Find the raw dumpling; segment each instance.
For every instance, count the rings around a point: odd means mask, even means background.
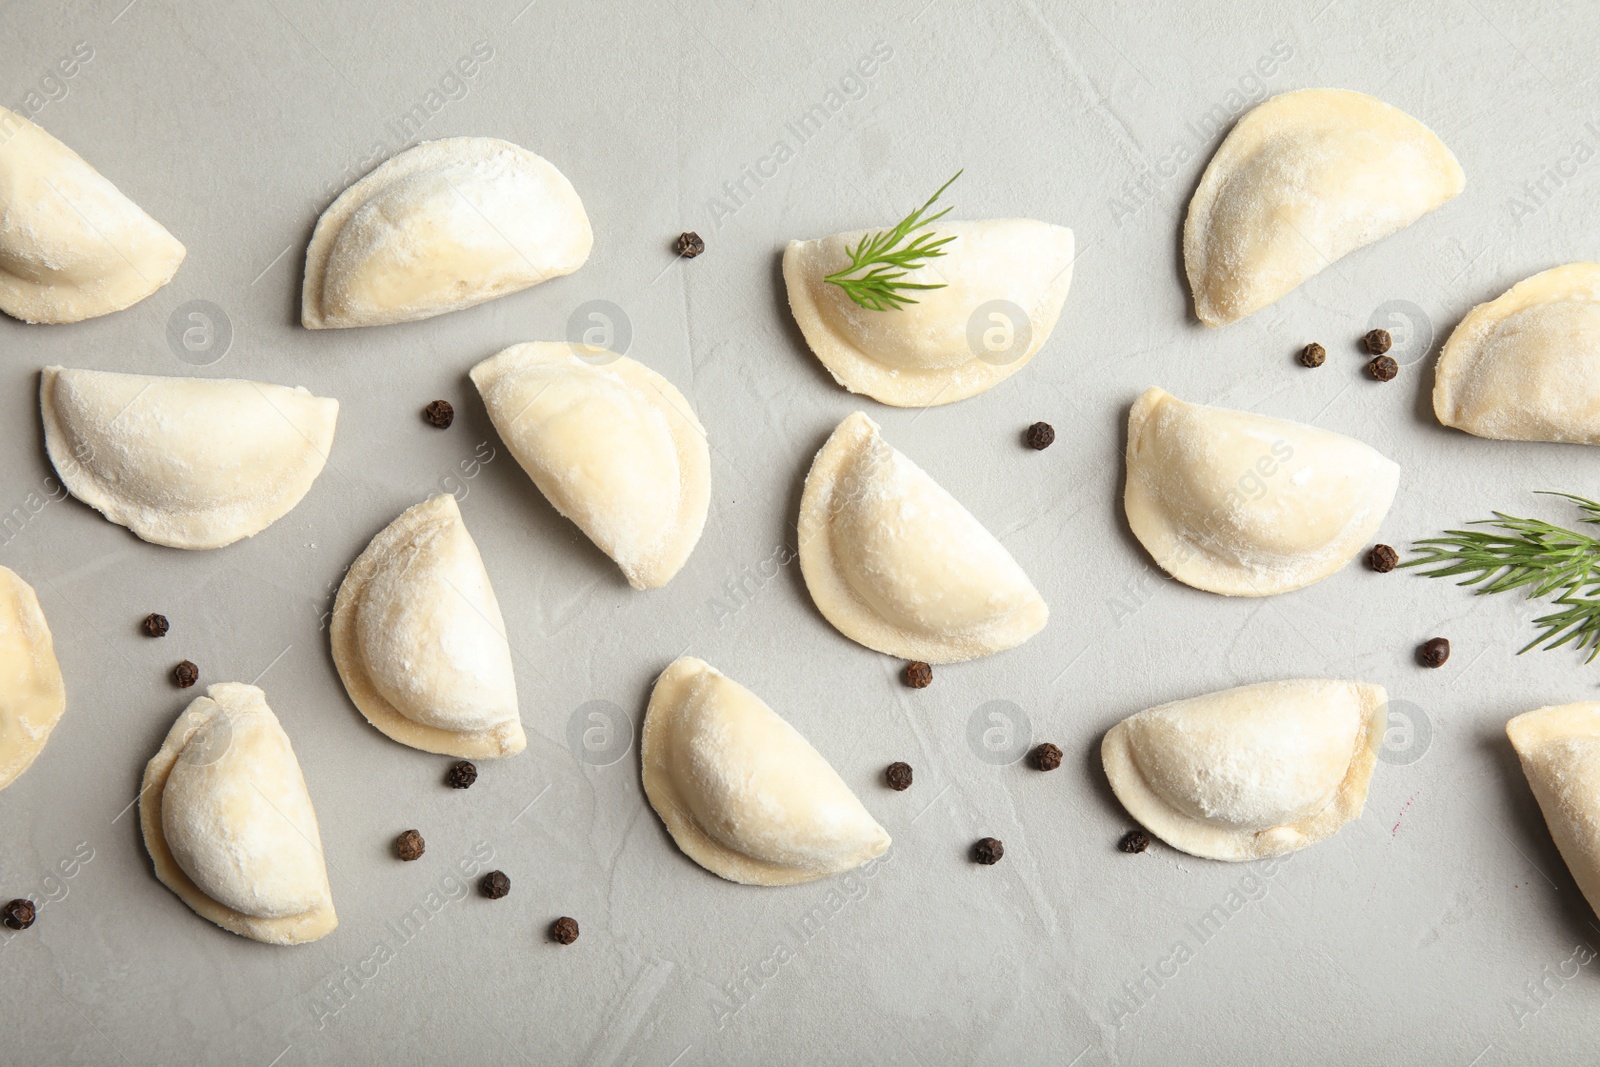
[[[961,222],[939,221],[933,231],[940,237],[954,237],[942,256],[907,274],[903,281],[944,286],[910,294],[917,302],[896,310],[875,311],[860,307],[838,286],[824,282],[824,277],[850,265],[849,251],[872,231],[840,234],[811,241],[790,241],[782,262],[791,309],[811,349],[844,388],[894,406],[917,407],[951,403],[982,393],[1022,368],[1043,345],[1056,323],[1070,285],[1075,251],[1071,229],[1024,218]]]
[[[72,323],[122,310],[148,297],[172,278],[187,253],[183,245],[77,154],[27,119],[0,107],[0,311],[29,323]]]
[[[145,771],[139,802],[143,836],[159,879],[201,916],[234,933],[262,942],[284,945],[316,941],[337,927],[315,811],[291,743],[258,687],[236,683],[213,684],[180,715]]]
[[[1474,308],[1455,329],[1443,349],[1436,372],[1433,407],[1440,422],[1486,438],[1600,444],[1600,263],[1574,263],[1544,271],[1517,284],[1499,298]]]
[[[1301,849],[1333,835],[1361,813],[1386,725],[1387,695],[1381,686],[1331,680],[1295,680],[1255,684],[1164,704],[1129,717],[1108,731],[1101,750],[1105,770],[1118,799],[1136,820],[1173,847],[1203,858],[1236,861],[1261,859]]]
[[[567,178],[547,160],[504,140],[462,137],[421,143],[388,160],[342,193],[319,219],[308,247],[302,301],[302,324],[311,329],[368,326],[414,321],[473,306],[578,270],[588,258],[594,237],[581,201]]]
[[[62,676],[54,653],[52,636],[33,588],[12,571],[0,566],[0,791],[11,784],[29,767],[43,749],[65,709],[65,694]]]
[[[697,658],[683,656],[666,669],[655,684],[642,730],[643,785],[648,799],[683,852],[700,865],[726,879],[744,884],[783,885],[807,882],[848,871],[886,852],[891,840],[830,765],[802,735],[750,691]]]
[[[684,565],[701,535],[709,503],[710,483],[709,447],[704,430],[681,393],[663,377],[631,358],[563,343],[525,343],[508,348],[473,368],[471,374],[498,432],[527,474],[560,514],[572,521],[617,564],[634,589],[664,586]]]
[[[1331,575],[1356,555],[1377,530],[1398,488],[1399,466],[1360,441],[1304,424],[1181,401],[1158,388],[1148,389],[1131,408],[1127,442],[1125,508],[1132,531],[1164,570],[1189,586],[1227,595],[1266,596],[1301,588]]]
[[[1207,167],[1191,201],[1184,229],[1184,259],[1198,318],[1207,326],[1218,327],[1239,320],[1273,303],[1342,256],[1400,230],[1463,191],[1465,177],[1453,154],[1432,131],[1404,112],[1370,96],[1346,90],[1308,89],[1281,94],[1254,108],[1234,126]]]
[[[407,510],[372,540],[348,571],[337,596],[331,626],[332,656],[351,699],[374,726],[394,740],[421,750],[466,758],[492,758],[517,754],[527,743],[519,717],[511,657],[503,619],[480,556],[463,522],[454,496],[438,495]]]
[[[1572,876],[1593,910],[1600,915],[1600,702],[1583,702],[1542,708],[1517,716],[1507,723],[1507,733],[1552,836]]]
[[[798,530],[800,563],[805,582],[820,612],[847,638],[892,656],[938,664],[966,660],[1013,648],[1040,631],[1048,620],[1048,606],[1012,556],[958,501],[879,435],[879,427],[860,411],[843,420],[815,457],[803,490]]]
[[[213,549],[258,533],[292,509],[303,498],[323,468],[333,439],[339,403],[298,388],[241,380],[162,377],[48,367],[42,372],[40,398],[48,454],[66,488],[76,497],[149,542],[185,549]]]

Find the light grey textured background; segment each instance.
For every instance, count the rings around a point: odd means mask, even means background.
[[[1487,442],[1438,427],[1428,401],[1433,350],[1467,309],[1539,269],[1596,256],[1600,134],[1596,6],[1539,2],[1104,5],[950,0],[759,5],[733,2],[225,3],[15,1],[0,8],[0,96],[74,148],[188,245],[173,284],[127,312],[65,328],[0,321],[0,508],[48,490],[35,395],[42,365],[240,377],[303,385],[342,404],[331,462],[303,504],[255,539],[205,554],[149,546],[75,501],[49,502],[0,547],[0,560],[36,586],[55,634],[70,706],[44,755],[0,800],[0,894],[46,901],[32,931],[0,935],[0,1059],[14,1064],[698,1063],[1568,1063],[1592,1061],[1600,972],[1586,959],[1600,931],[1555,851],[1502,733],[1511,714],[1594,695],[1600,671],[1567,652],[1515,656],[1535,607],[1355,565],[1311,589],[1268,600],[1227,600],[1163,580],[1128,531],[1120,510],[1122,430],[1130,400],[1153,383],[1187,398],[1311,422],[1368,440],[1405,470],[1381,536],[1397,546],[1496,509],[1571,518],[1531,489],[1599,490],[1591,449]],[[1062,322],[1032,365],[985,396],[925,412],[893,410],[842,392],[807,352],[787,312],[776,264],[786,240],[893,222],[958,168],[957,217],[1029,216],[1073,227],[1082,251]],[[1464,195],[1399,235],[1347,258],[1264,313],[1218,332],[1192,320],[1177,246],[1185,202],[1223,129],[1255,100],[1305,85],[1362,89],[1417,115],[1455,151],[1469,177]],[[1411,707],[1357,823],[1275,868],[1199,861],[1160,845],[1134,858],[1113,848],[1129,822],[1106,787],[1096,751],[1108,725],[1151,703],[1294,675],[1378,681]],[[466,312],[399,327],[310,334],[297,326],[303,248],[318,212],[351,178],[407,142],[389,123],[417,103],[430,115],[422,136],[497,135],[549,157],[579,189],[597,232],[593,257],[578,274]],[[1052,604],[1050,627],[1020,650],[938,671],[929,690],[903,689],[897,663],[849,643],[820,619],[794,565],[778,568],[812,454],[839,419],[859,407],[1003,539]],[[667,589],[641,594],[540,497],[497,440],[464,373],[507,343],[563,337],[573,309],[593,298],[624,309],[634,356],[675,381],[696,407],[713,444],[713,504],[699,549]],[[750,686],[814,741],[895,837],[886,861],[852,878],[777,890],[727,884],[680,856],[643,799],[635,747],[606,767],[578,760],[568,742],[571,718],[614,705],[617,730],[636,729],[652,677],[686,648]],[[344,567],[400,510],[443,488],[456,491],[505,609],[530,747],[459,793],[440,784],[447,760],[403,748],[371,730],[343,695],[320,624]],[[320,819],[341,927],[308,948],[265,948],[203,922],[154,879],[130,805],[143,767],[185,701],[167,673],[187,656],[208,682],[257,678],[296,745]],[[168,348],[168,316],[195,298],[220,306],[234,331],[226,356],[196,371]],[[991,701],[1068,757],[1051,775],[982,759]],[[1391,385],[1367,380],[1355,341],[1387,300],[1415,307],[1391,321],[1410,361]],[[515,887],[498,903],[466,894],[453,872],[489,853]],[[833,92],[838,110],[804,143],[786,125]],[[429,843],[416,865],[389,858],[392,836],[414,825]],[[1444,670],[1418,668],[1412,649],[1435,634],[1455,644]],[[674,264],[669,241],[687,227],[706,237],[704,257]],[[969,843],[990,834],[1007,843],[999,867],[969,864]],[[424,426],[418,409],[437,396],[458,408],[448,433]],[[896,795],[878,777],[895,758],[916,766],[916,787]],[[1018,437],[1037,418],[1055,423],[1058,443],[1036,455]],[[547,943],[546,924],[565,913],[583,924],[576,946]],[[493,52],[470,79],[447,78],[478,41]],[[845,80],[877,43],[893,52],[867,79]],[[1314,373],[1291,358],[1314,338],[1330,352]],[[136,632],[152,609],[172,619],[165,641]],[[81,42],[94,52],[69,80],[56,67]],[[1208,939],[1192,924],[1221,904]],[[409,939],[393,925],[422,905]]]

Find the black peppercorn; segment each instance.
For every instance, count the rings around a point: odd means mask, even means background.
[[[1437,668],[1443,666],[1450,656],[1450,644],[1448,640],[1443,638],[1433,638],[1424,643],[1419,650],[1419,660],[1422,665],[1431,668]]]
[[[395,850],[398,857],[404,861],[413,861],[421,857],[425,850],[425,841],[417,830],[412,829],[404,832],[396,839]]]
[[[458,789],[465,789],[473,785],[476,780],[478,772],[474,764],[469,761],[461,760],[452,765],[447,774],[446,781],[450,787]]]
[[[1119,850],[1128,854],[1136,854],[1144,852],[1150,846],[1150,838],[1146,833],[1140,830],[1132,830],[1127,833],[1119,840],[1118,845]]]
[[[551,939],[562,945],[569,945],[575,942],[579,936],[579,926],[575,919],[568,917],[561,917],[552,924],[551,931]]]
[[[433,426],[442,429],[448,428],[452,424],[454,415],[453,407],[448,401],[440,399],[430,402],[424,409],[423,414],[426,421]]]
[[[889,765],[886,771],[886,780],[890,788],[900,792],[909,788],[913,782],[913,770],[909,764],[897,761]]]
[[[675,245],[677,253],[684,258],[694,258],[704,252],[705,246],[703,239],[696,233],[692,231],[685,231],[678,237]]]
[[[1368,371],[1375,380],[1385,382],[1393,380],[1398,374],[1398,365],[1394,359],[1385,355],[1374,358],[1368,363]]]
[[[1025,434],[1025,441],[1027,446],[1035,450],[1043,450],[1049,447],[1055,440],[1055,432],[1050,424],[1043,422],[1037,422],[1029,426]]]
[[[1034,766],[1041,771],[1051,771],[1059,768],[1063,760],[1063,753],[1061,749],[1052,743],[1042,743],[1033,750],[1032,757]]]
[[[151,613],[145,617],[141,625],[144,633],[149,637],[158,638],[165,636],[169,630],[169,623],[166,617],[157,613]]]
[[[1326,350],[1320,343],[1312,342],[1305,346],[1298,357],[1301,364],[1308,368],[1315,368],[1323,365],[1326,357]]]
[[[508,895],[510,888],[510,881],[507,875],[501,871],[492,871],[485,875],[480,883],[480,891],[483,896],[490,899],[500,899]]]
[[[0,912],[0,921],[8,928],[19,931],[29,928],[34,922],[36,918],[36,912],[35,905],[30,900],[19,898],[9,901]]]
[[[198,667],[191,661],[185,660],[177,664],[173,671],[173,677],[177,686],[181,688],[188,688],[194,686],[198,680],[199,674]]]
[[[1370,568],[1379,573],[1388,573],[1395,569],[1398,563],[1398,553],[1393,547],[1383,544],[1377,544],[1369,551],[1367,559]]]
[[[984,865],[994,865],[1004,856],[1004,847],[1002,842],[992,837],[987,837],[977,841],[973,848],[972,857],[975,862]]]
[[[1362,340],[1367,351],[1374,355],[1381,355],[1389,351],[1392,346],[1392,337],[1388,331],[1381,329],[1373,329],[1364,335]]]
[[[933,677],[931,666],[925,662],[918,661],[908,664],[905,670],[905,681],[908,686],[915,689],[925,688],[930,685]]]

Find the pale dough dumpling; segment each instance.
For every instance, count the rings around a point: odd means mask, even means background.
[[[664,586],[685,564],[703,530],[710,494],[709,447],[705,431],[682,394],[663,376],[627,357],[563,342],[517,344],[480,363],[470,372],[498,432],[527,474],[560,514],[572,521],[617,564],[634,589]]]
[[[12,571],[0,566],[0,789],[10,786],[39,756],[65,709],[65,692],[61,672],[54,652],[52,636],[33,588]]]
[[[302,298],[302,324],[310,329],[370,326],[413,321],[467,308],[578,270],[589,256],[594,237],[580,198],[564,174],[542,157],[501,139],[463,137],[421,143],[386,161],[341,194],[319,219],[308,247]]]
[[[1333,835],[1362,811],[1385,728],[1387,697],[1382,686],[1331,680],[1291,680],[1250,685],[1160,705],[1127,718],[1107,732],[1101,750],[1105,770],[1118,799],[1138,822],[1175,848],[1203,858],[1236,861],[1256,860],[1295,851]]]
[[[299,764],[287,737],[259,687],[221,682],[193,701],[178,718],[144,773],[139,802],[143,836],[158,878],[198,914],[232,932],[262,942],[284,945],[316,941],[337,926],[316,817]]]
[[[902,658],[937,663],[963,661],[1016,647],[1041,630],[1048,620],[1048,606],[1013,557],[973,515],[913,462],[888,444],[868,416],[858,411],[842,421],[814,459],[803,489],[798,528],[799,557],[805,582],[821,614],[845,636],[871,649]]]
[[[1311,426],[1248,413],[1183,402],[1158,388],[1150,388],[1132,407],[1127,432],[1125,509],[1132,531],[1163,569],[1189,586],[1227,595],[1266,596],[1302,588],[1333,574],[1353,558],[1376,532],[1396,493],[1400,468],[1363,442]]]
[[[1600,702],[1584,702],[1558,706],[1548,706],[1514,717],[1505,728],[1552,836],[1566,865],[1593,910],[1600,915]]]
[[[1452,333],[1439,358],[1433,397],[1435,412],[1441,423],[1483,437],[1495,439],[1600,444],[1600,263],[1573,263],[1539,273],[1521,282],[1496,299],[1473,308]]]
[[[440,494],[406,511],[375,537],[350,568],[338,592],[331,625],[332,656],[351,699],[371,723],[387,736],[417,749],[465,758],[492,758],[512,755],[524,750],[527,741],[519,718],[512,662],[504,622],[478,550],[464,525],[454,496]]]
[[[642,730],[641,753],[645,794],[682,851],[701,866],[726,879],[744,884],[783,885],[807,882],[848,871],[886,852],[891,840],[832,767],[801,734],[749,690],[698,659],[683,656],[665,670],[655,684]]]
[[[185,247],[76,153],[27,119],[0,107],[0,311],[31,323],[70,323],[115,312],[139,302],[171,280],[185,256]]]
[[[323,468],[332,444],[338,410],[337,400],[313,396],[306,389],[242,380],[163,377],[47,367],[41,376],[40,399],[48,455],[70,493],[149,542],[185,549],[213,549],[258,533],[293,508],[304,497]]]
[[[1075,243],[1071,229],[1029,219],[997,219],[978,221],[939,221],[932,231],[939,237],[955,237],[941,256],[906,274],[902,282],[944,286],[907,294],[917,302],[895,310],[870,310],[855,304],[841,288],[823,279],[850,264],[849,250],[874,231],[845,233],[809,241],[790,241],[782,261],[790,307],[812,351],[844,388],[894,406],[917,407],[950,403],[980,394],[1021,369],[1044,344],[1058,319],[1071,282]]]
[[[1223,326],[1268,306],[1347,253],[1391,235],[1462,192],[1465,175],[1451,152],[1430,129],[1397,108],[1358,92],[1333,89],[1306,89],[1278,95],[1253,109],[1234,126],[1207,167],[1191,201],[1184,229],[1184,259],[1198,318],[1209,327]]]

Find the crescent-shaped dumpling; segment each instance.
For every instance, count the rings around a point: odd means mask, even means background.
[[[50,631],[34,590],[14,572],[0,565],[0,791],[10,785],[32,764],[44,747],[65,709],[65,690]]]
[[[473,306],[578,270],[588,258],[594,237],[580,198],[564,174],[542,157],[501,139],[464,137],[421,143],[391,158],[343,192],[320,217],[308,247],[302,298],[302,324],[311,329],[368,326],[414,321]]]
[[[1451,334],[1438,361],[1433,398],[1435,412],[1441,423],[1483,437],[1495,439],[1600,444],[1600,263],[1574,263],[1544,271],[1520,282],[1495,300],[1474,307]]]
[[[572,521],[617,564],[634,589],[664,586],[685,564],[703,530],[710,494],[709,445],[703,428],[680,391],[658,373],[627,357],[564,343],[525,343],[508,348],[471,369],[471,377],[483,397],[490,419],[520,465],[559,513]]]
[[[962,661],[1013,648],[1040,631],[1048,620],[1048,606],[1016,561],[988,530],[925,472],[881,437],[878,426],[861,411],[844,419],[815,457],[803,489],[798,529],[800,562],[805,582],[821,614],[845,636],[869,648],[901,658],[937,663]]]
[[[1505,727],[1552,836],[1567,867],[1593,910],[1600,915],[1600,702],[1585,702],[1544,707],[1512,718]]]
[[[47,367],[41,376],[40,401],[48,454],[64,485],[72,495],[149,542],[185,549],[213,549],[258,533],[292,509],[309,490],[325,464],[334,434],[339,402],[310,394],[306,389],[242,380],[163,377]]]
[[[1184,228],[1184,260],[1198,318],[1207,326],[1223,326],[1268,306],[1347,253],[1391,235],[1462,192],[1465,175],[1451,152],[1431,130],[1399,109],[1359,92],[1331,89],[1306,89],[1278,95],[1254,108],[1235,125],[1210,161],[1192,198]]]
[[[788,243],[782,262],[791,309],[811,349],[842,387],[893,406],[918,407],[946,404],[980,394],[1021,369],[1045,342],[1057,322],[1071,282],[1075,240],[1071,229],[1029,219],[997,219],[978,221],[939,221],[934,228],[938,237],[954,237],[943,256],[907,273],[903,282],[943,286],[909,294],[916,302],[895,310],[872,311],[855,304],[842,289],[823,280],[852,262],[848,251],[873,231],[862,231]]]
[[[199,915],[234,933],[270,944],[301,944],[322,938],[337,926],[315,812],[291,743],[258,687],[236,683],[213,684],[180,715],[145,771],[139,801],[143,836],[158,878]]]
[[[726,879],[744,884],[783,885],[807,882],[848,871],[886,852],[891,840],[824,757],[802,735],[749,690],[698,659],[683,656],[666,669],[655,683],[642,730],[641,753],[645,794],[682,851],[701,866]]]
[[[1127,434],[1125,509],[1133,533],[1165,571],[1192,587],[1226,595],[1266,596],[1302,588],[1333,574],[1353,558],[1376,532],[1396,493],[1399,466],[1360,441],[1301,423],[1186,402],[1152,387],[1132,406]]]
[[[22,116],[0,107],[0,311],[29,323],[72,323],[122,310],[148,297],[172,279],[187,252],[181,243],[71,149]]]
[[[394,740],[421,750],[466,758],[492,758],[516,754],[526,747],[503,618],[478,551],[463,522],[454,496],[439,494],[403,513],[372,540],[348,571],[337,595],[331,626],[333,659],[352,701],[374,726]]]
[[[1291,680],[1250,685],[1163,704],[1127,718],[1107,732],[1100,751],[1114,794],[1137,821],[1176,849],[1205,858],[1235,861],[1260,859],[1295,851],[1333,835],[1362,811],[1385,728],[1387,697],[1382,686],[1331,680]]]

